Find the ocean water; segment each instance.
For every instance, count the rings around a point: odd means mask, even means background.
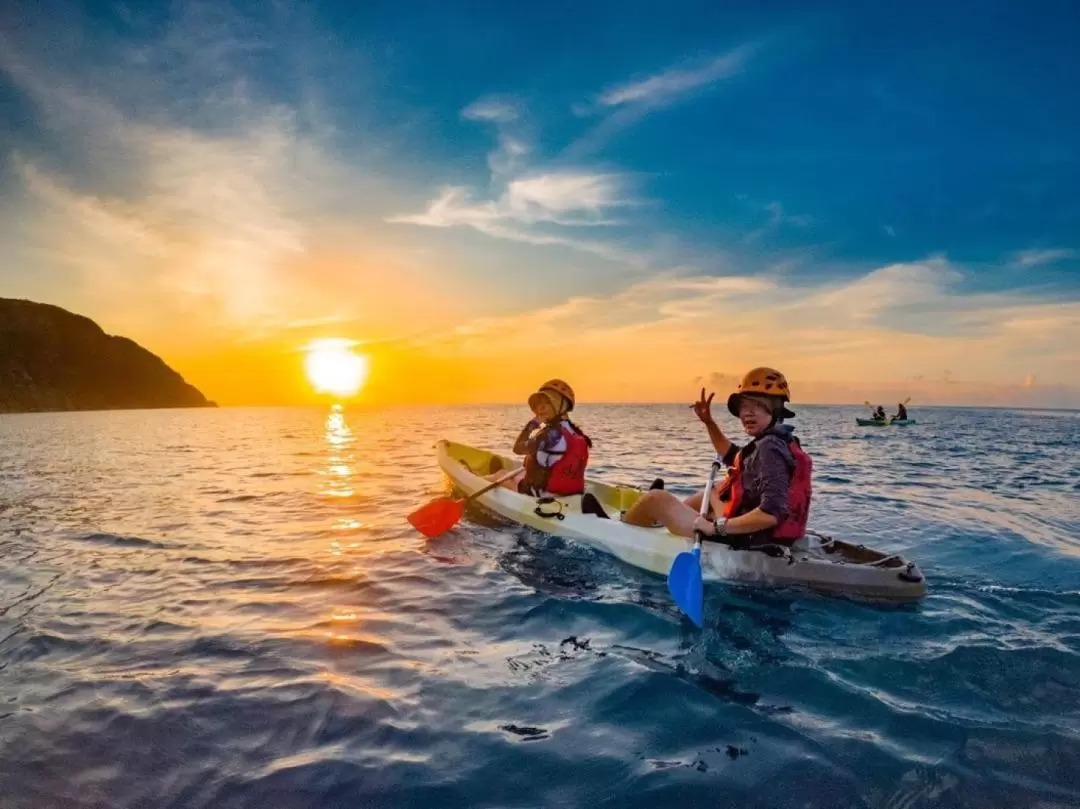
[[[670,603],[664,581],[583,546],[479,517],[428,543],[404,522],[407,512],[448,489],[434,462],[434,440],[447,436],[494,448],[507,447],[528,415],[523,408],[245,409],[0,416],[0,804],[4,807],[274,807],[821,807],[1080,807],[1080,413],[912,408],[916,427],[856,428],[857,408],[800,408],[799,433],[816,462],[813,527],[915,558],[928,577],[929,594],[918,606],[887,607],[787,590],[716,585],[707,589],[707,627],[695,631]],[[686,406],[582,406],[579,421],[595,438],[593,475],[640,486],[662,473],[671,489],[689,493],[704,480],[710,455],[705,433]]]

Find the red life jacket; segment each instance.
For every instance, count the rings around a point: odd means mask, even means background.
[[[538,446],[532,449],[526,457],[524,463],[525,472],[524,483],[537,491],[544,491],[556,496],[568,496],[584,494],[585,488],[585,473],[592,441],[566,419],[546,429],[557,429],[566,441],[566,449],[561,453],[561,457],[550,467],[542,467],[537,460]]]
[[[811,481],[813,462],[809,455],[803,451],[797,437],[785,438],[792,453],[795,465],[789,485],[786,517],[771,530],[771,538],[776,541],[790,542],[805,536],[811,500]],[[746,446],[736,455],[735,462],[722,484],[719,493],[724,500],[725,493],[728,497],[724,511],[724,518],[740,517],[744,489],[742,481],[742,459]]]

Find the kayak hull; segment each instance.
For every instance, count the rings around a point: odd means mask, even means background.
[[[704,580],[808,587],[817,591],[891,601],[915,601],[926,593],[925,577],[913,562],[859,546],[813,535],[798,541],[786,557],[778,558],[759,551],[737,551],[717,543],[703,542],[701,557]],[[588,480],[586,490],[594,495],[612,518],[607,520],[580,512],[580,496],[560,498],[541,507],[536,498],[498,487],[480,496],[475,502],[504,519],[545,533],[577,540],[634,566],[666,577],[677,554],[692,549],[692,540],[672,534],[663,528],[647,528],[624,524],[618,517],[643,493],[639,490]],[[437,445],[438,464],[457,489],[469,495],[491,482],[480,475],[486,473],[493,457],[501,459],[504,470],[520,465],[520,460],[442,439]]]
[[[856,418],[856,421],[859,426],[904,426],[913,425],[917,423],[915,419],[896,420],[886,420],[884,421],[872,419]]]

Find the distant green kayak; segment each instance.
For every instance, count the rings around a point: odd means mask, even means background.
[[[859,426],[905,426],[912,425],[917,423],[915,419],[895,420],[883,420],[856,418],[856,421]]]

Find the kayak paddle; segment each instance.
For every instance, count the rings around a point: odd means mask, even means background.
[[[872,408],[876,407],[870,401],[864,400],[864,404],[868,407]],[[910,402],[912,397],[908,396],[903,403],[906,406]]]
[[[407,520],[415,528],[430,539],[439,536],[454,527],[464,514],[464,508],[466,503],[501,485],[502,483],[520,473],[522,468],[518,467],[502,475],[489,485],[461,499],[447,497],[434,500],[408,515]]]
[[[703,581],[700,557],[702,536],[701,531],[695,531],[695,540],[691,551],[679,553],[674,560],[668,576],[668,588],[674,600],[679,607],[700,629],[703,625]],[[708,480],[700,508],[699,515],[704,517],[709,507],[712,491],[721,462],[718,456],[712,463]]]

